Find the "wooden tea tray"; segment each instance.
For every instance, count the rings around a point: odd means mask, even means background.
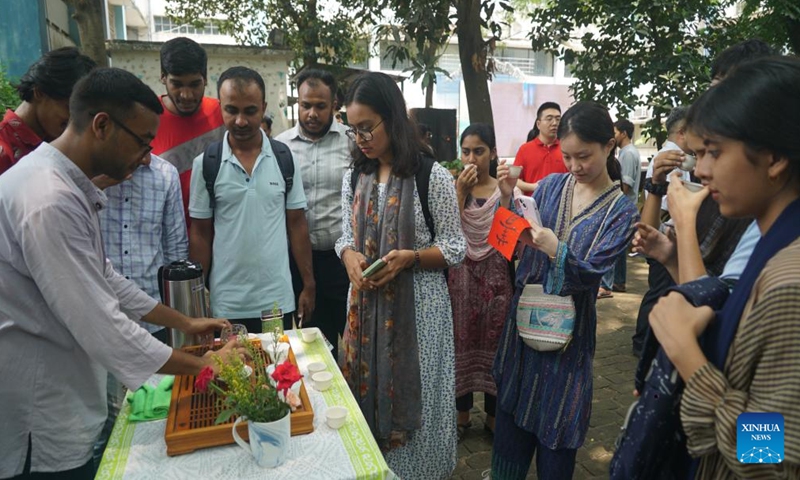
[[[232,425],[236,417],[231,417],[228,422],[217,425],[213,424],[222,408],[211,388],[205,394],[194,389],[195,375],[177,375],[175,379],[165,433],[168,457],[194,452],[196,449],[233,444]],[[314,415],[305,386],[301,379],[300,398],[303,405],[290,414],[292,436],[306,434],[312,432]],[[241,438],[248,439],[248,427],[244,421],[236,428]],[[289,360],[297,366],[296,357],[290,348]],[[270,364],[269,358],[263,350],[258,350],[265,358],[265,364]]]

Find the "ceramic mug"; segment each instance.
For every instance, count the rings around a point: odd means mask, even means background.
[[[244,417],[237,418],[233,425],[232,430],[233,437],[237,444],[252,455],[259,466],[263,468],[275,468],[287,461],[291,435],[290,415],[288,412],[282,419],[272,422],[254,422],[248,421],[248,427],[249,443],[242,439],[237,432],[237,427]]]

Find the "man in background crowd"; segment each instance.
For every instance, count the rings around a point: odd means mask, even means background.
[[[532,194],[536,183],[548,175],[554,173],[568,173],[563,161],[559,141],[557,137],[558,126],[561,118],[561,110],[559,104],[552,102],[544,102],[537,111],[537,119],[535,125],[537,133],[534,139],[520,146],[514,161],[514,165],[523,167],[517,186],[527,194]]]

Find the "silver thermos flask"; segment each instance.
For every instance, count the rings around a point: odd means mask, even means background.
[[[208,316],[207,306],[202,267],[199,263],[194,263],[188,260],[180,260],[161,267],[158,274],[159,288],[163,304],[176,310],[190,317],[198,318]],[[169,329],[169,345],[174,348],[180,348],[199,344],[197,339],[177,329]]]

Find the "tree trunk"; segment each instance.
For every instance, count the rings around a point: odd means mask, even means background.
[[[81,45],[81,51],[95,61],[100,66],[109,66],[105,43],[105,21],[103,5],[104,0],[67,0],[67,3],[74,8],[74,12],[73,16],[78,26]]]
[[[792,50],[793,54],[800,55],[800,20],[786,17],[787,27],[787,31],[789,39],[789,43]]]
[[[481,11],[480,0],[457,0],[457,24],[456,29],[458,37],[459,54],[469,113],[470,123],[482,122],[493,125],[492,107],[490,97],[486,60],[486,53],[480,25],[480,17]]]
[[[433,82],[431,82],[427,85],[426,89],[425,108],[432,108],[433,104],[433,96],[434,86]]]

